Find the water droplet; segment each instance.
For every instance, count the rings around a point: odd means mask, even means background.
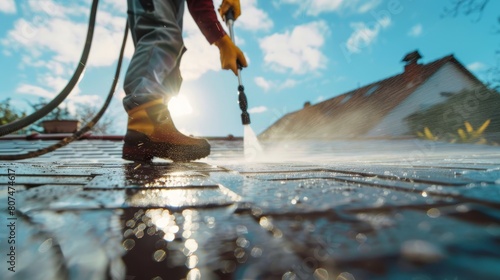
[[[161,262],[162,261],[166,258],[167,254],[164,250],[159,250],[155,251],[153,255],[153,259],[157,262]]]
[[[131,219],[126,222],[126,226],[132,228],[135,226],[135,221],[132,219]]]
[[[124,248],[124,249],[128,251],[132,249],[135,245],[135,241],[132,239],[127,239],[123,241],[122,245]]]
[[[184,246],[185,244],[185,248],[189,250],[191,252],[195,252],[198,248],[198,242],[197,244],[196,240],[192,239],[188,239],[187,241],[186,239]]]
[[[422,197],[427,197],[428,196],[427,192],[424,191],[421,193]]]
[[[264,228],[268,230],[271,230],[273,228],[271,223],[270,222],[267,218],[268,217],[261,217],[259,221],[259,224]]]
[[[471,210],[469,208],[467,205],[461,204],[460,206],[459,204],[456,208],[456,211],[461,213],[465,213]]]
[[[172,242],[175,238],[175,234],[171,233],[172,232],[168,232],[164,235],[163,239],[170,242],[171,240]]]
[[[239,259],[243,258],[245,255],[245,250],[241,248],[236,248],[234,251],[234,256]]]
[[[435,208],[432,208],[427,211],[427,215],[431,218],[438,218],[441,214],[439,209]]]
[[[356,240],[360,243],[365,243],[367,239],[367,236],[366,235],[362,233],[358,233],[356,236]]]
[[[273,237],[276,238],[282,238],[283,236],[283,234],[281,230],[277,229],[273,229]]]
[[[211,228],[213,228],[215,225],[215,218],[213,217],[206,217],[205,219],[205,223],[206,222],[208,227]]]
[[[187,280],[200,280],[201,278],[201,273],[198,268],[197,270],[196,268],[191,270],[190,270],[187,276]]]
[[[186,261],[186,264],[185,264],[187,268],[191,269],[195,268],[198,263],[198,261],[199,261],[197,256],[196,255],[192,255],[188,257]]]
[[[44,253],[48,251],[52,247],[53,243],[53,242],[52,238],[50,238],[46,240],[39,246],[38,250],[40,253]]]
[[[142,231],[146,229],[146,225],[143,223],[142,223],[138,225],[137,228],[139,231]]]
[[[319,268],[315,270],[313,275],[315,279],[320,280],[328,280],[329,278],[329,274],[327,270],[323,268]]]
[[[236,228],[236,232],[239,234],[248,234],[248,230],[246,226],[242,225],[238,225]]]
[[[282,277],[282,280],[294,280],[298,279],[295,273],[288,271],[290,272],[286,272]]]
[[[250,242],[243,237],[240,237],[236,240],[236,244],[240,247],[245,248],[249,246]]]
[[[192,232],[190,230],[186,230],[182,233],[182,237],[186,239],[189,239],[191,236]]]
[[[141,238],[144,236],[144,231],[137,231],[135,234],[136,237],[140,239]]]
[[[128,229],[124,232],[123,236],[126,238],[134,234],[134,233],[133,229]]]
[[[257,247],[253,247],[255,248],[252,248],[251,252],[251,256],[255,258],[259,258],[262,254],[262,252],[263,252],[261,248]]]
[[[262,211],[263,212],[261,208],[255,207],[253,207],[251,211],[252,211],[252,215],[257,216],[258,216],[262,215]]]
[[[355,277],[350,273],[346,272],[342,272],[341,275],[340,273],[336,279],[337,280],[355,280]]]

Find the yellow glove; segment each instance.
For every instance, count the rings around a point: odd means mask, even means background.
[[[238,72],[238,63],[243,67],[247,67],[247,62],[245,57],[243,53],[231,40],[228,35],[224,35],[222,38],[215,42],[215,45],[219,48],[220,54],[221,65],[222,69],[231,69],[236,76]]]
[[[225,18],[225,14],[232,8],[234,12],[234,20],[236,20],[241,14],[240,1],[238,0],[223,0],[223,1],[219,9],[219,12],[222,18]]]

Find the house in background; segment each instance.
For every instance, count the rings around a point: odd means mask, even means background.
[[[346,138],[398,138],[415,134],[409,128],[405,119],[410,115],[439,103],[446,101],[449,96],[466,89],[472,89],[483,84],[452,55],[447,56],[427,64],[420,64],[419,61],[422,57],[418,51],[414,51],[404,56],[402,60],[405,64],[403,73],[373,83],[313,105],[306,101],[303,109],[285,115],[262,133],[259,138],[267,140],[290,139],[323,139]]]

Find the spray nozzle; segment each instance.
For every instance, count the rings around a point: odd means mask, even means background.
[[[248,106],[248,102],[246,96],[244,92],[244,87],[243,85],[239,85],[238,88],[238,100],[239,106],[242,112],[241,116],[242,120],[242,124],[245,125],[250,124],[250,117],[248,111],[247,113]]]
[[[242,123],[243,125],[247,125],[250,124],[250,117],[248,113],[248,111],[247,113],[246,111],[242,113],[241,116]]]

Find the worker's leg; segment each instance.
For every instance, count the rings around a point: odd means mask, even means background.
[[[128,15],[130,28],[135,47],[135,52],[132,58],[125,77],[124,88],[126,95],[123,101],[124,106],[127,111],[141,104],[164,97],[166,102],[173,96],[178,93],[182,80],[179,70],[180,59],[185,49],[182,37],[182,21],[184,10],[184,0],[128,0]]]
[[[185,50],[182,38],[182,20],[184,8],[184,0],[128,0],[128,8],[130,27],[136,49],[127,72],[124,85],[126,96],[123,101],[124,106],[128,116],[127,132],[125,136],[122,157],[127,160],[142,161],[150,160],[155,157],[169,158],[175,161],[187,161],[205,157],[210,153],[210,145],[206,140],[183,135],[175,127],[168,110],[167,104],[171,97],[178,93],[182,80],[179,70],[180,59]]]

